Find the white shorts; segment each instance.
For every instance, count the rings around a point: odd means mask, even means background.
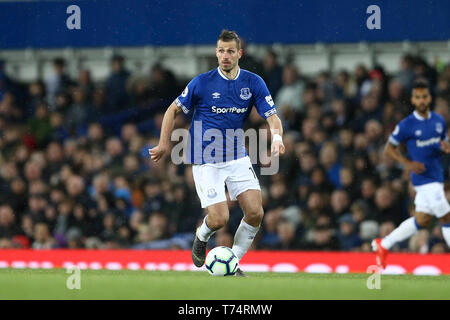
[[[435,182],[414,187],[416,191],[415,202],[415,208],[416,212],[421,212],[436,216],[437,218],[441,218],[450,212],[450,206],[447,200],[444,192],[444,188],[442,183]]]
[[[245,191],[252,189],[260,190],[260,186],[249,157],[247,156],[239,159],[217,164],[192,165],[192,169],[197,193],[200,199],[202,208],[221,202],[227,201],[225,190],[225,183],[228,190],[231,200],[236,201],[238,196]]]

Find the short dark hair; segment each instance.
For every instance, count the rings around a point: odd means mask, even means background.
[[[424,79],[419,79],[415,81],[412,87],[412,90],[417,89],[428,89],[429,91],[429,86],[428,82]]]
[[[241,46],[241,41],[239,37],[235,31],[232,31],[225,29],[224,28],[218,38],[218,42],[220,40],[226,42],[235,41],[237,45],[237,49],[240,50]]]
[[[53,59],[53,64],[56,66],[61,67],[61,68],[65,66],[65,61],[64,59],[60,57],[57,57]]]
[[[116,55],[118,54],[114,55],[113,55],[111,59],[111,62],[116,62],[123,63],[124,61],[124,57],[120,55]]]

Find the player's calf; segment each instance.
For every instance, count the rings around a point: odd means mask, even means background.
[[[450,249],[450,213],[447,213],[447,214],[439,219],[442,225],[442,234],[444,239],[447,244],[447,245]]]
[[[227,224],[229,215],[228,210],[225,203],[221,203],[208,207],[208,215],[204,218],[203,222],[200,227],[196,231],[194,241],[192,247],[192,259],[194,263],[197,267],[201,267],[204,263],[206,258],[206,251],[207,243],[209,239],[217,230],[221,228]]]

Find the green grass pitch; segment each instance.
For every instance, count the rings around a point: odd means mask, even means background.
[[[254,300],[274,299],[279,300],[318,299],[450,299],[450,276],[421,276],[405,275],[395,276],[381,275],[381,289],[368,290],[366,284],[369,274],[319,274],[297,273],[250,273],[248,278],[226,277],[220,278],[211,276],[205,272],[154,271],[108,270],[81,270],[81,289],[67,290],[66,283],[69,276],[64,269],[0,269],[0,299],[123,299],[194,300],[198,299],[213,300],[247,299]]]

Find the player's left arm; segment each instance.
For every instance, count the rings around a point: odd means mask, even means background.
[[[271,148],[271,155],[274,156],[278,156],[284,154],[285,150],[285,147],[282,140],[283,130],[282,123],[277,114],[273,114],[267,118],[266,119],[269,125],[271,132],[272,139]]]
[[[447,135],[445,122],[443,122],[443,131],[441,137],[441,148],[442,152],[447,153],[445,154],[450,154],[450,144],[449,139]]]
[[[282,123],[277,114],[276,108],[272,98],[266,85],[260,76],[254,78],[253,88],[255,93],[254,98],[254,102],[258,113],[268,122],[271,132],[272,139],[271,150],[271,156],[278,156],[285,153],[285,148],[282,140],[283,130]]]
[[[444,153],[449,154],[450,154],[450,145],[449,141],[441,141],[441,149]]]

